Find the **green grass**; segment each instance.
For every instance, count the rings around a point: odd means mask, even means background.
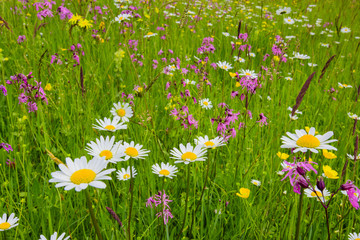
[[[187,1],[178,1],[175,8],[165,9],[166,2],[158,1],[150,5],[134,0],[143,21],[132,20],[134,34],[120,34],[120,24],[112,21],[120,12],[112,1],[98,0],[92,5],[108,7],[109,15],[99,16],[97,23],[88,31],[76,26],[70,30],[70,24],[55,13],[58,3],[53,7],[54,17],[39,21],[35,7],[22,9],[22,13],[13,14],[9,7],[21,8],[22,3],[13,1],[0,1],[1,16],[8,24],[11,30],[0,24],[0,45],[2,56],[9,60],[0,62],[0,85],[6,85],[8,96],[0,95],[0,142],[10,143],[14,151],[7,153],[4,149],[0,149],[0,214],[13,212],[20,218],[18,227],[6,231],[8,239],[39,239],[40,233],[48,237],[55,231],[71,235],[71,239],[96,239],[84,192],[66,191],[49,182],[52,172],[60,170],[46,153],[46,148],[64,163],[66,156],[74,159],[83,156],[90,157],[85,150],[86,144],[101,136],[115,136],[116,140],[139,143],[152,152],[143,160],[131,160],[138,173],[134,181],[134,197],[131,230],[133,239],[176,239],[183,224],[184,211],[188,211],[182,238],[193,239],[294,239],[299,197],[293,191],[288,179],[281,181],[282,177],[275,173],[281,169],[281,160],[275,154],[280,151],[290,153],[288,149],[280,149],[282,136],[297,129],[314,126],[319,133],[334,131],[337,159],[327,160],[319,153],[311,156],[319,164],[318,171],[320,177],[323,165],[329,165],[341,175],[347,152],[353,155],[355,136],[351,134],[354,121],[347,116],[347,112],[360,113],[358,104],[355,100],[359,83],[359,38],[359,3],[355,1],[258,1],[257,3],[213,1],[218,4],[231,6],[232,10],[219,19],[215,17],[217,10],[207,9],[208,1],[204,1],[202,6],[187,6]],[[231,91],[242,91],[228,73],[244,69],[260,71],[262,65],[270,67],[270,58],[263,63],[263,56],[271,51],[275,35],[297,37],[290,41],[287,52],[289,61],[280,64],[277,75],[272,67],[261,81],[262,85],[251,98],[248,109],[252,111],[253,119],[246,118],[247,127],[245,138],[242,129],[223,146],[207,153],[211,162],[208,182],[198,210],[194,213],[205,180],[206,162],[196,162],[188,165],[176,164],[179,171],[174,179],[163,179],[152,173],[151,166],[155,163],[175,163],[170,157],[170,149],[191,142],[198,136],[217,137],[217,123],[211,124],[211,118],[216,118],[224,111],[217,105],[223,101],[235,112],[247,112],[242,101],[231,98]],[[106,181],[106,190],[89,188],[94,210],[104,239],[125,239],[130,201],[129,181],[119,181],[112,172],[113,181]],[[171,58],[180,57],[182,69],[195,62],[193,56],[201,57],[196,51],[201,46],[202,38],[214,36],[215,53],[209,55],[209,62],[203,66],[213,87],[205,85],[201,94],[194,85],[181,87],[181,78],[187,78],[199,82],[200,78],[192,70],[184,77],[179,70],[171,77],[161,73]],[[39,104],[37,113],[28,113],[26,106],[18,103],[19,90],[5,83],[13,75],[30,73],[45,86],[50,83],[53,89],[45,92],[50,104]],[[346,239],[349,233],[360,232],[358,212],[350,205],[347,197],[339,193],[334,199],[329,209],[332,239]],[[112,104],[121,101],[121,92],[134,94],[134,112],[127,129],[109,133],[92,129],[96,119],[111,117]],[[327,239],[325,212],[315,199],[304,197],[300,239]],[[240,19],[243,34],[247,28],[254,58],[245,57],[246,63],[234,63],[230,41],[238,41],[221,33],[226,31],[235,36]],[[146,199],[160,191],[164,189],[172,201],[170,205],[174,217],[165,227],[161,218],[157,220],[155,210],[145,207]],[[186,130],[169,113],[175,103],[177,109],[186,104],[199,124],[198,129]],[[315,71],[315,76],[299,108],[304,113],[295,121],[290,121],[288,107],[295,105],[296,98],[307,77]],[[292,8],[291,17],[301,19],[301,15],[308,16],[309,21],[284,26],[282,17],[275,14],[277,8],[286,4]],[[348,178],[359,184],[358,174],[353,177],[354,162],[349,161],[347,174],[342,181],[325,179],[326,188],[333,193]],[[144,56],[142,67],[132,63],[130,57],[132,50],[118,43],[127,44],[129,39],[138,40],[138,53]],[[89,2],[67,1],[69,10],[90,19],[95,15],[86,9]],[[192,97],[210,99],[215,107],[210,110],[204,110],[190,98],[179,98],[184,89],[189,89]],[[73,67],[72,54],[66,50],[79,42],[85,54],[80,57],[80,66]],[[196,23],[184,21],[182,29],[176,21],[191,19],[183,13],[188,10],[199,13],[203,20]],[[235,67],[228,72],[218,68],[214,70],[209,63],[228,61]],[[99,29],[101,20],[105,23],[106,33],[98,32],[104,43],[91,37],[91,29]],[[71,61],[68,65],[50,64],[51,55],[56,54]],[[109,206],[117,213],[124,225],[122,230],[104,208]],[[260,19],[265,14],[254,6],[266,6],[277,20]],[[190,182],[188,208],[184,210],[186,195],[186,172],[190,167]],[[133,89],[135,85],[152,84],[151,89],[137,96]],[[167,100],[165,86],[168,81],[174,81],[179,85],[170,88],[174,101]],[[239,198],[236,194],[242,186],[251,190],[249,199]],[[332,55],[336,55],[322,79],[318,84],[322,68]],[[309,55],[311,60],[291,60],[294,51]],[[351,30],[349,34],[337,33],[335,21],[338,17],[338,26],[348,26]],[[261,128],[257,122],[261,112],[268,118],[268,125]],[[318,17],[322,19],[321,26],[310,29],[301,26],[306,23],[314,25]],[[115,52],[121,49],[126,53],[120,64],[115,58]],[[179,13],[179,17],[164,18],[163,10]],[[129,166],[128,161],[108,165],[118,169]],[[322,34],[324,22],[334,22],[327,27],[334,32]],[[85,93],[81,90],[80,67],[83,69]],[[8,168],[6,159],[15,159],[16,168]],[[18,35],[26,35],[26,41],[18,45]],[[333,87],[339,91],[331,96],[325,91]],[[156,37],[143,38],[149,31],[158,33]],[[353,85],[348,89],[338,87],[338,82]],[[251,179],[262,181],[259,188],[250,183]],[[161,33],[155,28],[167,24],[165,33]],[[153,58],[159,61],[158,69],[152,69]],[[308,4],[316,4],[311,13],[306,11]],[[330,48],[321,47],[319,43],[330,43]],[[245,122],[244,113],[236,123]],[[312,184],[316,182],[316,175],[311,173]],[[317,67],[308,67],[307,62],[316,63]],[[38,30],[33,32],[41,23],[47,23]],[[168,60],[166,65],[161,60],[165,55]],[[191,222],[194,217],[194,227],[190,233]],[[285,76],[291,76],[293,81],[284,80]],[[161,56],[157,56],[161,48],[165,53]],[[241,11],[240,3],[248,9]],[[188,28],[196,25],[194,33]],[[169,54],[167,49],[172,49],[175,54]],[[186,62],[185,55],[193,60]],[[166,33],[166,40],[159,39]]]

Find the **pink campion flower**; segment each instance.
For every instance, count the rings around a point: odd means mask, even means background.
[[[7,90],[5,86],[1,85],[0,86],[0,91],[2,91],[5,97],[6,95],[7,97]]]
[[[245,127],[245,123],[244,122],[240,122],[239,125],[238,130],[239,130],[244,127]]]
[[[210,66],[212,66],[215,70],[217,68],[217,64],[215,63],[211,63]]]
[[[359,202],[360,191],[358,187],[354,185],[352,181],[348,180],[345,184],[341,185],[340,189],[343,190],[345,190],[348,196],[349,200],[351,204],[355,209],[359,209],[359,205],[358,200]]]
[[[6,143],[0,143],[0,149],[4,148],[7,152],[12,151],[13,151],[13,150],[10,144]]]
[[[170,49],[168,50],[170,54],[173,54],[174,53],[173,50]]]
[[[27,103],[28,107],[29,113],[32,112],[36,112],[38,110],[36,102],[29,102]]]
[[[71,19],[73,15],[70,10],[63,6],[59,6],[57,9],[58,14],[60,15],[60,19],[63,20],[67,18],[67,19]]]
[[[196,121],[194,117],[192,115],[188,115],[187,120],[188,120],[188,124],[191,126],[194,126],[197,130],[198,126],[198,121]]]
[[[173,218],[173,216],[170,211],[171,207],[170,209],[169,203],[173,201],[169,199],[165,192],[165,190],[162,191],[164,192],[159,191],[158,194],[155,195],[147,199],[146,203],[146,207],[156,208],[157,211],[156,217],[157,215],[158,219],[159,217],[163,217],[165,226],[168,223],[169,219],[170,218],[168,217]],[[158,206],[161,208],[157,208]]]
[[[219,102],[218,107],[225,108],[227,107],[227,104],[225,103],[220,103]]]
[[[51,10],[49,9],[45,9],[43,10],[38,13],[37,12],[37,16],[39,20],[42,20],[46,17],[53,17],[53,14]]]
[[[26,103],[28,100],[28,96],[25,95],[25,93],[21,93],[18,98],[19,102],[19,104],[24,103]]]
[[[247,110],[247,114],[248,114],[250,119],[252,119],[252,112],[249,110]]]
[[[263,58],[263,61],[265,61],[270,55],[266,53]]]
[[[232,91],[231,93],[231,97],[232,99],[239,95],[238,91]]]
[[[26,40],[26,36],[24,35],[19,35],[18,40],[17,38],[17,43],[20,44]]]
[[[260,126],[261,127],[265,125],[268,125],[267,120],[267,119],[263,113],[262,113],[258,116],[260,116],[260,120],[256,122],[258,122]]]
[[[171,82],[167,82],[166,85],[166,89],[164,90],[169,90],[167,89],[171,86]]]
[[[162,49],[160,49],[160,52],[159,50],[158,55],[162,55],[164,53]]]
[[[294,186],[295,181],[299,176],[306,174],[306,172],[312,171],[316,173],[317,175],[317,172],[313,167],[311,164],[318,164],[314,162],[303,161],[305,162],[295,162],[291,163],[284,160],[283,164],[281,165],[285,168],[281,170],[287,173],[283,179],[281,181],[286,180],[284,179],[289,178],[290,182],[291,185]],[[301,168],[305,172],[299,172]]]
[[[167,96],[167,99],[170,99],[172,96],[173,95],[169,92]]]
[[[185,68],[182,68],[181,71],[182,74],[186,75],[186,74],[190,71]]]

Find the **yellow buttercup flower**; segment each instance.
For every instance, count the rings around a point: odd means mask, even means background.
[[[289,155],[285,153],[278,152],[277,155],[280,159],[285,160],[289,157]]]
[[[52,89],[52,87],[50,83],[48,83],[45,87],[46,92],[47,91],[51,91]]]
[[[334,159],[338,157],[333,153],[328,151],[329,150],[323,149],[323,156],[327,159]]]
[[[250,189],[244,188],[240,188],[239,192],[241,193],[236,193],[236,195],[242,198],[248,198],[250,194]]]
[[[331,179],[337,179],[339,178],[338,173],[329,166],[328,165],[324,165],[326,166],[323,166],[324,176]]]

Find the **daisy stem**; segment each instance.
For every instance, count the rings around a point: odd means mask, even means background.
[[[301,192],[299,200],[298,213],[298,215],[296,227],[295,240],[298,240],[299,239],[301,223],[302,208],[303,198],[304,192],[302,186],[301,188]]]
[[[4,240],[7,240],[6,233],[6,232],[5,230],[3,236],[4,234]]]
[[[132,162],[132,158],[130,158],[130,189],[129,189],[131,196],[130,201],[129,214],[129,218],[127,230],[128,240],[132,239],[131,230],[131,218],[133,202],[133,177]]]
[[[187,183],[186,196],[184,212],[184,218],[182,226],[177,238],[177,239],[181,239],[180,238],[181,235],[186,222],[187,212],[188,199],[189,195],[190,172],[190,166],[187,166]]]
[[[96,235],[97,235],[99,240],[103,240],[97,220],[96,220],[94,212],[92,208],[92,205],[88,189],[85,189],[87,205],[90,213],[91,219],[95,229]]]
[[[208,153],[207,166],[206,173],[205,177],[204,184],[200,197],[199,201],[198,202],[192,217],[192,221],[190,229],[190,235],[192,232],[192,228],[194,223],[195,215],[197,211],[200,206],[204,193],[204,191],[206,187],[208,176],[209,171],[210,167],[210,152],[212,151],[208,151],[209,155]]]

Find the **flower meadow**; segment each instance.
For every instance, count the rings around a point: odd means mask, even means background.
[[[146,0],[18,0],[10,1],[0,0],[0,221],[0,239],[80,240],[87,239],[330,239],[360,239],[359,125],[360,109],[360,29],[360,1],[311,0],[247,1],[205,0],[168,1]]]

